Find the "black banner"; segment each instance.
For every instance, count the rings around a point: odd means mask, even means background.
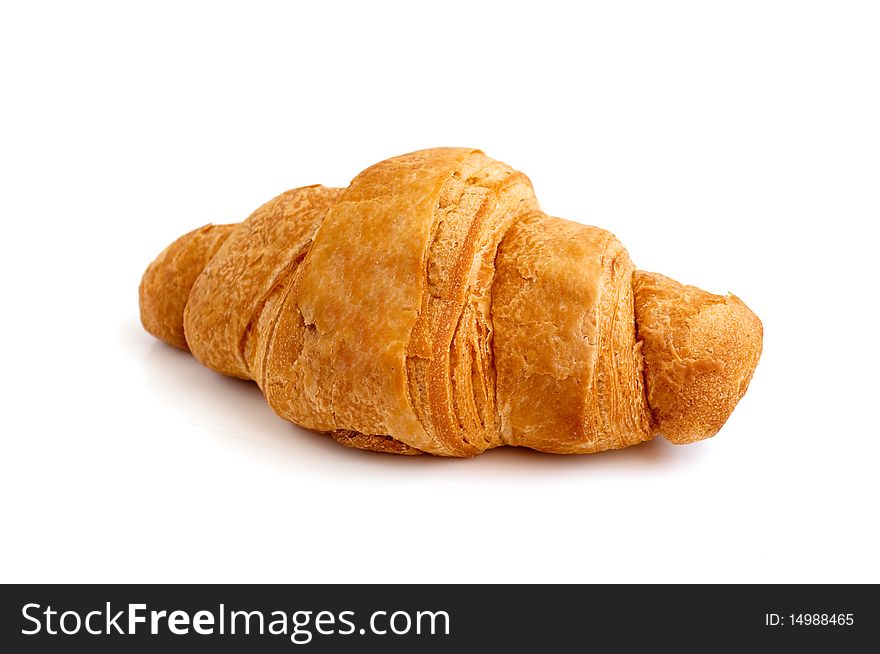
[[[96,652],[147,651],[312,652],[379,649],[383,651],[444,651],[473,646],[526,650],[626,651],[637,646],[670,646],[676,651],[710,651],[719,646],[802,647],[808,650],[853,651],[854,645],[877,647],[880,606],[877,585],[495,585],[491,586],[423,585],[8,585],[2,587],[0,652],[43,652],[77,650]]]

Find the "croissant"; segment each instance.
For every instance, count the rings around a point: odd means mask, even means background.
[[[606,230],[548,216],[541,211],[527,176],[471,148],[437,148],[388,159],[361,172],[346,189],[309,186],[288,191],[259,208],[241,224],[204,226],[177,239],[148,266],[139,289],[141,319],[146,330],[165,342],[191,352],[202,364],[225,375],[255,381],[277,415],[311,430],[327,433],[346,446],[375,451],[467,457],[504,444],[555,453],[588,453],[634,445],[661,434],[674,443],[689,443],[710,437],[719,430],[746,391],[762,349],[762,323],[738,297],[714,295],[654,273],[636,270],[625,248]]]

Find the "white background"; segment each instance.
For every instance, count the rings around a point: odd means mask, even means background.
[[[552,3],[239,3],[4,3],[0,15],[0,190],[3,367],[0,580],[122,582],[540,581],[551,582],[879,582],[877,368],[877,224],[880,213],[880,27],[877,4],[841,2]],[[349,450],[274,417],[254,385],[222,378],[147,335],[138,323],[137,286],[145,265],[176,236],[204,223],[238,221],[282,190],[310,183],[344,186],[360,169],[389,156],[436,145],[475,146],[529,174],[547,213],[612,229],[638,265],[717,292],[734,291],[763,318],[765,350],[750,390],[718,437],[678,448],[660,440],[624,451],[574,458],[503,449],[468,460],[392,457]]]

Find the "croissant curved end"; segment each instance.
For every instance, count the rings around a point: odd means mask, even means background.
[[[236,225],[218,225],[208,224],[181,236],[168,246],[149,266],[143,275],[139,290],[139,301],[141,322],[147,331],[164,342],[183,350],[189,350],[184,331],[183,315],[190,291],[197,277],[231,233]]]
[[[634,277],[636,326],[644,358],[646,391],[654,429],[673,443],[686,444],[709,438],[717,433],[746,391],[762,351],[763,328],[760,319],[735,295],[715,295],[691,286],[686,286],[660,274],[637,271]]]

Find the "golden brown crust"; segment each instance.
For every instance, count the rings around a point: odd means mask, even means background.
[[[266,397],[281,416],[318,431],[347,430],[368,434],[387,435],[421,450],[447,454],[445,445],[427,433],[415,413],[409,398],[406,370],[407,347],[420,310],[425,283],[425,260],[435,220],[434,212],[443,186],[472,150],[447,148],[401,156],[377,164],[356,177],[327,215],[302,266],[295,289],[284,302],[275,338],[280,340],[268,359],[285,362],[285,368],[272,379]],[[303,323],[302,340],[296,339],[296,328],[287,323]]]
[[[513,222],[527,211],[538,209],[530,181],[522,174],[480,152],[471,152],[447,180],[441,191],[435,210],[431,240],[425,258],[425,281],[420,310],[407,347],[407,373],[410,397],[417,416],[431,438],[442,445],[444,455],[470,456],[502,444],[495,405],[495,378],[491,342],[491,291],[496,253],[502,237]]]
[[[310,429],[327,433],[346,446],[382,452],[470,456],[505,443],[560,453],[585,453],[637,444],[661,431],[671,442],[686,443],[715,434],[745,391],[761,351],[761,322],[735,296],[716,296],[651,273],[636,271],[624,247],[607,231],[543,215],[525,175],[470,148],[441,148],[413,153],[379,163],[358,175],[345,191],[316,186],[293,189],[265,204],[240,225],[208,226],[179,238],[146,270],[140,291],[142,321],[150,332],[176,346],[189,347],[200,361],[223,374],[256,380],[276,414]]]
[[[209,224],[183,235],[166,248],[149,266],[143,276],[139,289],[140,320],[147,331],[163,341],[180,349],[187,350],[183,318],[190,291],[197,277],[233,231],[237,225],[213,225]]]
[[[635,444],[652,437],[642,383],[641,357],[636,344],[632,305],[632,263],[620,243],[607,231],[535,213],[515,225],[504,239],[499,252],[493,298],[497,392],[504,442],[556,453],[588,453]]]
[[[672,442],[679,444],[689,443],[715,435],[746,391],[761,353],[763,332],[761,321],[738,297],[714,295],[695,287],[683,285],[660,274],[638,271],[634,279],[638,334],[643,343],[646,385],[655,428]]]
[[[329,433],[338,443],[350,448],[401,455],[414,456],[423,454],[423,452],[407,445],[388,436],[366,435],[351,431],[340,430]]]
[[[251,344],[251,333],[269,293],[290,274],[302,258],[324,216],[342,190],[317,185],[290,190],[267,202],[236,228],[206,266],[194,283],[189,296],[184,317],[185,331],[191,352],[203,364],[222,374],[247,379],[252,378],[246,354]]]

